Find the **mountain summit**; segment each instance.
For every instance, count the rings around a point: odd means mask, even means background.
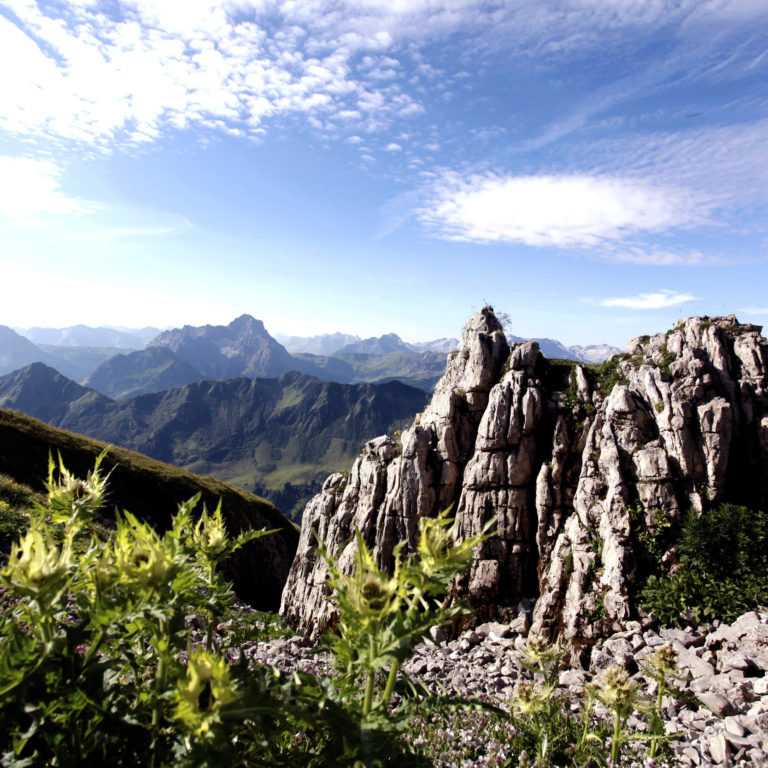
[[[276,341],[266,330],[262,322],[245,313],[226,326],[215,326],[207,325],[199,327],[186,326],[161,333],[151,342],[151,346],[163,346],[170,349],[203,374],[206,378],[227,379],[239,376],[257,377],[274,377],[296,368],[295,361],[285,348]]]

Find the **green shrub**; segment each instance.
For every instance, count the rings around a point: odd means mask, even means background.
[[[601,395],[606,397],[617,384],[627,385],[629,381],[621,372],[619,368],[620,364],[629,359],[629,355],[625,353],[620,353],[612,356],[602,364],[589,366],[595,377]]]
[[[645,608],[653,611],[664,624],[679,625],[683,614],[692,613],[697,622],[718,619],[728,622],[768,601],[768,559],[765,554],[768,543],[768,513],[729,504],[723,504],[699,514],[692,510],[686,514],[680,532],[678,543],[680,566],[669,575],[650,575],[641,592],[641,600]]]
[[[8,476],[0,474],[0,550],[9,551],[11,543],[19,539],[27,529],[29,522],[29,513],[32,508],[44,500],[44,496],[17,482]]]

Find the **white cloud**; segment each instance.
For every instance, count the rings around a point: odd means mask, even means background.
[[[625,297],[606,298],[599,302],[601,306],[612,307],[621,307],[644,310],[659,309],[677,305],[691,301],[696,300],[695,296],[689,294],[676,292],[669,290],[663,290],[656,293],[642,293],[635,296]]]
[[[22,225],[32,225],[37,223],[41,214],[76,214],[89,212],[94,209],[68,196],[60,189],[61,169],[51,161],[18,157],[0,156],[0,215]]]
[[[475,175],[465,179],[454,173],[446,173],[438,180],[427,194],[427,201],[418,212],[419,219],[440,237],[471,242],[521,243],[537,246],[587,246],[618,240],[639,232],[658,232],[689,225],[699,220],[700,200],[683,190],[655,186],[643,181],[612,176],[570,175],[515,176]]]
[[[353,40],[341,32],[315,29],[307,19],[305,29],[291,24],[266,32],[280,16],[290,17],[292,3],[236,2],[126,0],[107,15],[94,6],[70,4],[41,10],[35,2],[17,0],[12,7],[21,22],[18,26],[0,15],[0,71],[15,73],[0,80],[0,128],[16,134],[46,136],[110,148],[117,141],[140,142],[155,141],[164,131],[202,125],[221,131],[243,130],[255,134],[266,119],[309,113],[319,117],[319,126],[335,120],[353,129],[385,126],[398,117],[418,114],[422,107],[398,86],[392,58],[384,55],[392,40],[383,29]],[[359,49],[369,50],[374,69],[366,73],[354,72],[352,57]],[[385,81],[379,75],[385,70],[395,73]],[[375,110],[375,120],[359,110]]]
[[[768,182],[768,119],[763,118],[754,122],[687,130],[673,133],[653,133],[629,139],[606,140],[597,145],[591,144],[576,161],[589,162],[603,173],[611,173],[620,168],[634,175],[652,175],[663,184],[680,186],[703,193],[711,202],[716,200],[719,205],[748,200],[764,200]]]

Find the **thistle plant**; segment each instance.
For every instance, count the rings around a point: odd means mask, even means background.
[[[679,654],[668,641],[660,646],[646,659],[648,665],[643,665],[644,671],[656,680],[657,689],[654,717],[655,723],[662,724],[662,708],[663,695],[672,691],[667,682],[668,678],[676,678],[678,673],[678,662]],[[653,759],[657,754],[661,740],[664,736],[663,724],[659,735],[651,741],[648,754],[649,758]]]
[[[421,518],[419,522],[420,535],[417,550],[421,558],[402,558],[402,544],[395,548],[392,574],[381,570],[358,530],[355,535],[354,567],[350,574],[343,573],[321,545],[320,550],[326,560],[338,615],[337,634],[326,634],[325,643],[333,654],[335,666],[340,675],[341,695],[355,707],[357,680],[364,679],[364,691],[359,710],[360,743],[375,743],[370,731],[383,734],[403,723],[403,715],[412,701],[404,700],[398,711],[389,712],[402,663],[411,655],[416,645],[429,634],[430,626],[446,624],[468,611],[459,605],[437,607],[436,603],[448,593],[453,578],[471,562],[475,548],[487,535],[487,528],[481,535],[458,542],[456,525],[445,512],[436,518]],[[377,682],[386,669],[386,683],[377,691]]]
[[[611,750],[611,759],[614,765],[618,763],[622,743],[626,739],[623,730],[624,722],[634,710],[639,700],[639,691],[636,683],[631,680],[626,669],[615,665],[609,667],[604,671],[595,691],[596,697],[614,712],[614,726]]]
[[[20,596],[28,599],[26,619],[33,632],[38,630],[43,643],[50,643],[52,636],[52,627],[56,613],[62,608],[61,603],[73,569],[71,543],[69,539],[62,544],[55,542],[47,530],[35,528],[27,532],[21,541],[12,545],[8,563],[0,572],[0,582]]]
[[[192,551],[190,505],[184,506],[173,520],[173,529],[161,535],[127,511],[117,517],[115,530],[104,534],[87,530],[96,519],[106,496],[106,479],[100,471],[103,453],[83,482],[61,464],[50,463],[47,502],[36,509],[29,532],[13,545],[7,564],[0,571],[0,583],[14,601],[0,619],[0,762],[9,766],[98,764],[167,766],[202,742],[209,741],[223,710],[232,704],[236,685],[229,683],[229,664],[221,658],[193,651],[186,665],[182,655],[190,647],[185,615],[210,608],[223,612],[231,600],[231,589],[204,570],[200,557],[220,558],[232,542],[199,555]],[[73,543],[78,535],[88,540],[75,554]]]
[[[530,632],[522,650],[518,655],[518,662],[535,676],[541,678],[541,682],[523,682],[518,685],[512,704],[516,711],[532,718],[532,723],[536,736],[539,761],[543,762],[547,756],[549,747],[555,732],[560,726],[559,710],[561,704],[554,698],[554,692],[557,686],[559,666],[565,652],[558,639],[553,643],[549,643],[543,636]]]
[[[200,738],[208,738],[212,736],[212,729],[221,723],[221,710],[237,699],[237,689],[231,678],[230,664],[225,660],[201,649],[197,649],[190,652],[185,678],[178,681],[177,698],[175,717],[183,722],[185,726]]]
[[[200,564],[208,584],[209,589],[213,590],[223,585],[217,578],[216,568],[219,564],[248,542],[266,535],[274,534],[278,529],[266,530],[257,530],[249,529],[241,532],[235,537],[229,536],[223,519],[220,500],[212,516],[203,504],[203,510],[191,533],[188,533],[192,511],[199,503],[201,494],[197,495],[181,506],[176,525],[183,543],[193,554]],[[207,638],[207,648],[212,650],[214,643],[214,630],[217,618],[215,602],[212,602],[208,612],[209,616]]]
[[[38,516],[41,512],[44,520],[47,515],[54,525],[64,526],[65,531],[71,535],[75,534],[91,521],[106,502],[108,480],[111,473],[103,474],[101,465],[110,450],[107,446],[96,459],[93,470],[89,471],[84,479],[78,478],[66,468],[59,453],[58,458],[58,466],[49,452],[48,469],[48,477],[46,483],[48,502],[48,508],[37,508]]]

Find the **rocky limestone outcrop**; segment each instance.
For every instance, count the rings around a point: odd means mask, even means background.
[[[325,564],[318,541],[347,568],[352,564],[354,531],[358,529],[382,566],[391,567],[393,549],[400,541],[412,549],[419,519],[452,506],[462,538],[479,533],[489,520],[496,523],[496,534],[479,547],[469,573],[456,583],[456,594],[471,600],[479,620],[507,616],[522,597],[535,598],[533,629],[587,645],[622,628],[637,615],[632,596],[637,564],[632,533],[676,521],[687,508],[701,509],[707,500],[762,504],[768,495],[768,398],[766,374],[768,346],[758,327],[739,324],[735,317],[693,318],[678,323],[670,332],[631,340],[627,352],[596,368],[542,358],[535,341],[509,346],[490,306],[471,318],[428,407],[399,438],[385,436],[369,441],[348,475],[333,474],[305,510],[299,548],[283,594],[281,612],[304,629],[318,630],[329,621]]]

